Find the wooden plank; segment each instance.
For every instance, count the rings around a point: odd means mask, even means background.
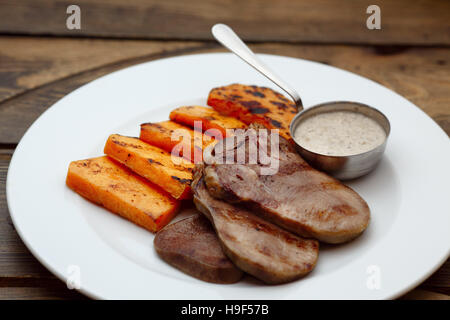
[[[84,298],[79,293],[69,290],[64,286],[62,282],[55,277],[47,270],[35,259],[24,245],[15,231],[7,210],[5,193],[6,173],[13,150],[4,150],[0,149],[0,289],[0,299],[4,298],[13,299],[77,299]],[[401,299],[450,299],[450,259],[445,264],[426,281],[416,289],[401,297]]]
[[[0,56],[7,58],[0,60],[0,85],[0,143],[15,144],[35,119],[52,104],[68,93],[82,85],[108,73],[136,64],[173,55],[187,54],[205,48],[209,48],[213,44],[202,44],[195,42],[161,42],[106,40],[69,39],[33,38],[18,38],[0,37]],[[12,125],[20,123],[20,126]]]
[[[449,48],[391,47],[328,45],[330,46],[267,44],[252,46],[257,52],[283,55],[315,61],[340,68],[368,78],[381,84],[391,89],[414,103],[436,121],[449,136],[450,134],[450,90],[450,52]]]
[[[450,296],[448,295],[420,289],[416,289],[408,293],[401,298],[403,300],[450,300]]]
[[[131,0],[124,2],[120,0],[99,1],[85,0],[75,1],[81,7],[81,30],[68,30],[66,26],[66,8],[71,3],[55,0],[1,0],[0,5],[0,33],[18,34],[88,36],[157,39],[178,39],[211,40],[210,27],[217,22],[227,23],[237,30],[246,40],[257,41],[276,41],[330,43],[410,44],[433,45],[450,45],[450,2],[446,0],[379,0],[375,3],[381,7],[381,30],[368,30],[366,26],[367,17],[366,8],[374,2],[369,0],[348,1],[330,0],[280,0],[276,1],[264,0],[231,1],[215,0],[193,0],[189,1],[169,0]]]
[[[8,210],[6,200],[6,179],[8,167],[10,161],[14,150],[8,149],[0,149],[0,222],[7,221],[5,222],[12,223],[9,217]],[[0,246],[2,242],[0,239]]]
[[[6,196],[5,190],[7,169],[13,152],[11,149],[0,149],[0,299],[86,299],[83,295],[73,290],[69,290],[65,284],[58,279],[36,260],[25,246],[19,237],[13,225],[7,209]]]
[[[87,299],[86,297],[74,290],[69,290],[62,284],[55,287],[2,287],[0,290],[0,300],[8,299],[9,300],[83,300]]]
[[[442,293],[443,294],[450,295],[450,259],[448,259],[435,273],[419,286],[419,288]]]
[[[212,52],[221,50],[217,46],[209,44],[205,46],[188,42],[172,42],[167,48],[162,41],[153,47],[154,42],[139,41],[132,50],[128,51],[130,41],[110,40],[55,39],[51,41],[47,38],[37,39],[0,37],[0,56],[16,57],[6,63],[0,58],[0,75],[8,72],[6,67],[28,61],[27,76],[23,78],[23,73],[8,73],[10,84],[0,82],[0,92],[12,93],[0,103],[0,297],[19,298],[37,298],[41,297],[54,298],[71,295],[62,283],[46,270],[29,252],[23,244],[15,231],[8,213],[6,204],[5,187],[7,169],[12,153],[10,147],[14,147],[28,125],[44,110],[55,101],[78,86],[101,75],[126,66],[164,56],[194,52]],[[327,45],[296,45],[270,43],[254,45],[253,48],[258,52],[281,54],[313,60],[343,68],[373,79],[393,89],[417,104],[436,120],[450,134],[449,91],[449,48],[403,48]],[[426,298],[437,298],[436,293],[450,294],[450,263],[448,262],[416,290],[432,291],[428,296],[422,292],[404,297],[410,299],[418,296]],[[104,45],[118,50],[115,57],[103,57],[109,65],[102,67],[102,55],[109,55],[108,51],[100,49]],[[95,63],[85,66],[78,62],[81,56],[76,50],[85,51],[82,59]],[[70,48],[71,54],[60,50],[65,47]],[[146,50],[150,47],[158,48],[150,53]],[[42,47],[42,50],[33,50],[33,47]],[[11,131],[15,134],[8,136],[7,131]],[[9,45],[3,46],[5,38]],[[45,58],[48,63],[42,68]],[[90,47],[97,48],[90,52]]]
[[[14,227],[8,211],[6,199],[6,180],[7,170],[13,151],[9,150],[0,149],[0,288],[2,285],[2,279],[7,278],[16,283],[23,283],[22,279],[24,280],[36,278],[43,279],[57,279],[49,272],[34,258],[25,246],[17,234]]]
[[[0,81],[0,88],[8,98],[0,99],[0,143],[9,144],[17,143],[25,131],[38,116],[52,104],[65,95],[81,85],[110,72],[130,65],[163,57],[196,52],[209,52],[224,51],[218,45],[212,44],[201,45],[197,44],[171,42],[166,45],[160,42],[144,41],[142,46],[137,45],[130,53],[127,49],[129,41],[121,40],[107,41],[101,40],[63,39],[0,38],[0,56],[9,56],[9,60],[0,60],[0,74],[5,72],[9,80],[5,83]],[[404,96],[420,107],[437,122],[446,132],[450,134],[450,114],[448,110],[450,95],[448,88],[450,84],[450,48],[412,48],[327,45],[298,45],[270,43],[251,45],[256,52],[279,54],[312,60],[342,68],[367,77],[384,85]],[[8,73],[11,64],[19,65],[28,60],[27,75],[12,72]],[[103,45],[119,51],[114,58],[103,58],[108,55],[106,50],[96,49],[90,50],[89,47],[98,48]],[[79,63],[80,55],[76,51],[83,51],[83,61],[95,61],[90,70]],[[60,50],[66,46],[70,49],[70,54]],[[60,52],[61,58],[52,59],[57,55],[51,52]],[[104,66],[100,65],[102,59],[109,62]],[[42,47],[46,49],[35,51],[33,47]],[[21,50],[15,50],[15,42]],[[148,48],[154,49],[150,55]]]
[[[189,51],[193,48],[204,47],[205,45],[199,42],[173,41],[143,41],[139,40],[122,42],[116,40],[92,39],[44,38],[0,37],[0,102],[27,91],[58,80],[98,68],[113,65],[120,67],[120,62],[145,57],[149,58],[160,55],[165,52]]]

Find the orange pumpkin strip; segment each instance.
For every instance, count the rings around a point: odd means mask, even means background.
[[[66,180],[67,186],[89,200],[107,209],[152,232],[156,232],[166,225],[176,214],[180,206],[180,202],[174,199],[162,190],[137,175],[119,163],[106,156],[84,160],[74,161],[70,163]]]

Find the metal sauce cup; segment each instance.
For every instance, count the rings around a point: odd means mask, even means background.
[[[295,116],[290,125],[290,133],[295,143],[298,152],[306,161],[319,170],[324,171],[336,178],[342,180],[346,180],[356,178],[365,175],[375,168],[381,159],[385,149],[390,130],[390,125],[389,121],[385,115],[376,109],[367,105],[361,103],[345,101],[337,101],[324,103],[311,107],[302,111]],[[309,150],[301,146],[294,138],[294,134],[296,129],[300,123],[309,117],[319,114],[333,111],[350,111],[362,114],[374,120],[384,129],[386,136],[384,142],[371,150],[357,154],[342,156],[335,156],[320,154]]]
[[[297,106],[299,113],[295,116],[290,125],[290,133],[293,138],[295,130],[299,123],[306,118],[323,112],[338,111],[351,111],[363,114],[373,119],[380,124],[385,131],[386,137],[382,144],[367,152],[353,155],[343,156],[332,156],[320,154],[311,151],[304,148],[296,142],[297,149],[301,156],[312,165],[318,169],[324,171],[337,178],[343,180],[355,178],[366,174],[376,167],[381,158],[385,148],[388,136],[390,132],[390,125],[388,119],[381,112],[376,109],[360,103],[354,102],[338,101],[325,103],[303,110],[303,105],[299,94],[261,61],[257,57],[234,32],[230,27],[222,24],[217,24],[212,27],[212,32],[214,36],[219,42],[273,82],[288,94]]]

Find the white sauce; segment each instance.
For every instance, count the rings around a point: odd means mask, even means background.
[[[367,116],[356,112],[346,111],[334,111],[319,114],[306,118],[298,125],[294,133],[294,138],[296,142],[306,149],[313,152],[321,154],[337,156],[344,156],[357,154],[369,151],[383,143],[386,138],[386,134],[382,127],[374,120]]]

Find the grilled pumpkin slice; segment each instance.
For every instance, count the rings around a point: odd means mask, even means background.
[[[193,163],[197,163],[202,161],[202,155],[204,148],[215,140],[211,137],[202,133],[203,132],[196,131],[172,121],[163,121],[165,122],[153,123],[147,123],[141,124],[140,139],[150,144],[165,150],[170,153],[175,152],[176,155],[182,156]]]
[[[281,94],[269,88],[236,84],[215,88],[210,91],[207,104],[220,113],[227,116],[234,117],[247,124],[250,124],[254,122],[259,123],[270,129],[278,129],[280,134],[287,139],[291,139],[289,132],[289,126],[291,121],[298,111],[294,103]]]
[[[193,128],[196,120],[201,123],[203,132],[212,129],[216,129],[220,131],[223,137],[227,136],[226,129],[234,129],[247,128],[246,124],[235,118],[222,115],[218,112],[210,107],[196,106],[185,106],[174,109],[170,114],[170,119],[175,122],[189,126]]]
[[[95,158],[84,160],[74,161],[70,163],[66,180],[66,184],[77,193],[91,201],[106,208],[111,211],[152,232],[158,231],[168,223],[172,219],[179,209],[180,203],[162,190],[141,177],[135,174],[124,166],[107,156]]]
[[[163,189],[176,199],[188,199],[192,198],[190,183],[192,180],[192,172],[194,165],[186,159],[173,156],[169,153],[157,147],[148,144],[134,137],[129,137],[113,134],[108,138],[103,152],[126,166],[134,172],[145,178]]]

